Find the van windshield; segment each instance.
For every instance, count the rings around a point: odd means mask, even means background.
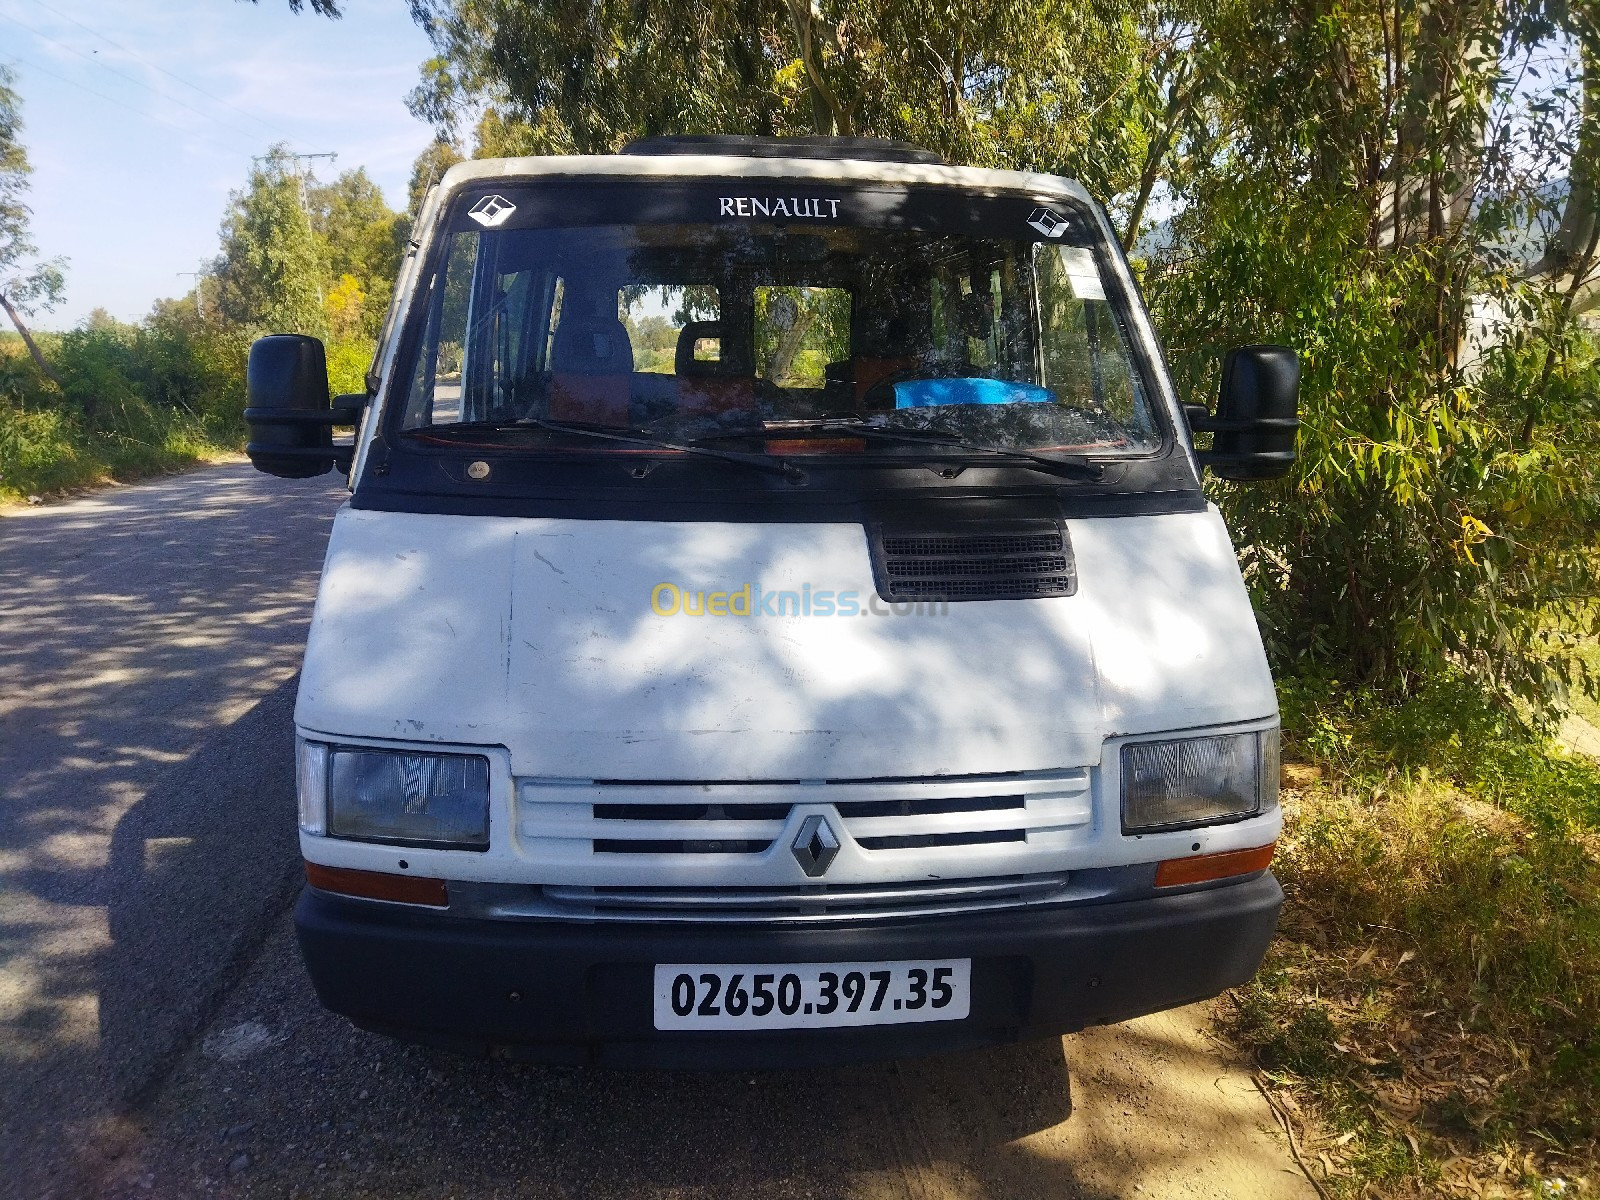
[[[996,446],[1102,455],[1145,454],[1161,446],[1161,433],[1094,249],[1020,227],[1006,237],[935,229],[763,219],[476,229],[457,219],[429,278],[426,316],[412,356],[399,428],[423,436],[460,425],[539,423],[542,440],[556,424],[648,433],[680,441],[795,431],[788,453],[838,454],[838,439],[802,436],[807,427],[848,421],[941,434]],[[583,448],[605,454],[612,443],[598,441]]]

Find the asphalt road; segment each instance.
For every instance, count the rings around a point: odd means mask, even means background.
[[[623,1074],[462,1059],[365,1035],[319,1007],[298,961],[287,911],[298,886],[290,744],[294,681],[329,523],[342,494],[333,480],[273,481],[239,464],[0,517],[0,1197],[832,1197],[977,1198],[1113,1196],[1310,1197],[1247,1074],[1219,1058],[1197,1009],[1004,1050],[853,1069],[757,1074]]]
[[[31,1197],[53,1186],[75,1194],[78,1149],[98,1145],[109,1119],[140,1098],[209,1015],[225,982],[237,974],[295,888],[292,753],[286,738],[294,684],[328,531],[342,492],[335,477],[293,482],[268,479],[242,463],[126,488],[0,517],[0,1065],[0,1189]]]

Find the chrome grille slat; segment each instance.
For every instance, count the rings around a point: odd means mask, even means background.
[[[893,915],[898,916],[975,911],[1076,898],[1069,873],[1059,872],[1038,875],[981,879],[955,883],[940,881],[913,884],[814,886],[794,888],[731,887],[713,890],[692,888],[548,886],[541,889],[543,901],[551,907],[599,917],[677,920],[749,921],[788,918],[807,920]]]

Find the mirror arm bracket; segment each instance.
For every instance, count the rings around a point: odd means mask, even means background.
[[[251,442],[246,445],[246,454],[253,457],[258,456],[282,459],[297,459],[307,461],[325,461],[331,458],[337,470],[348,473],[352,464],[356,448],[353,443],[337,443],[324,447],[284,447]]]
[[[1196,450],[1196,458],[1202,467],[1257,466],[1268,464],[1282,464],[1288,469],[1296,460],[1296,450],[1227,454],[1206,450]]]
[[[1274,418],[1268,417],[1239,420],[1227,420],[1213,417],[1205,410],[1196,405],[1184,406],[1192,432],[1234,432],[1247,433],[1271,430],[1297,430],[1302,422],[1296,417],[1286,417]]]
[[[267,426],[286,426],[319,427],[352,426],[359,423],[361,415],[359,410],[337,407],[324,412],[288,411],[272,408],[246,407],[242,414],[248,423]],[[281,455],[280,451],[273,452]]]

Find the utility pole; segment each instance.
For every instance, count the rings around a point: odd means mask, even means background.
[[[201,303],[201,280],[205,277],[203,272],[177,272],[178,277],[191,277],[195,279],[194,289],[196,314],[198,319],[203,321],[203,313]]]
[[[330,164],[337,159],[337,152],[296,153],[286,152],[277,152],[251,158],[253,163],[265,160],[292,160],[296,166],[295,174],[300,188],[302,208],[308,209],[307,182],[309,172],[300,169],[301,163],[319,159],[328,159]]]
[[[337,152],[295,153],[284,151],[278,151],[262,156],[253,156],[252,163],[268,160],[292,160],[295,164],[295,171],[299,188],[302,211],[309,217],[309,203],[307,191],[307,182],[310,172],[299,168],[301,163],[319,159],[327,159],[331,165],[337,158]],[[324,298],[321,282],[318,281],[316,286],[319,305],[323,302]]]

